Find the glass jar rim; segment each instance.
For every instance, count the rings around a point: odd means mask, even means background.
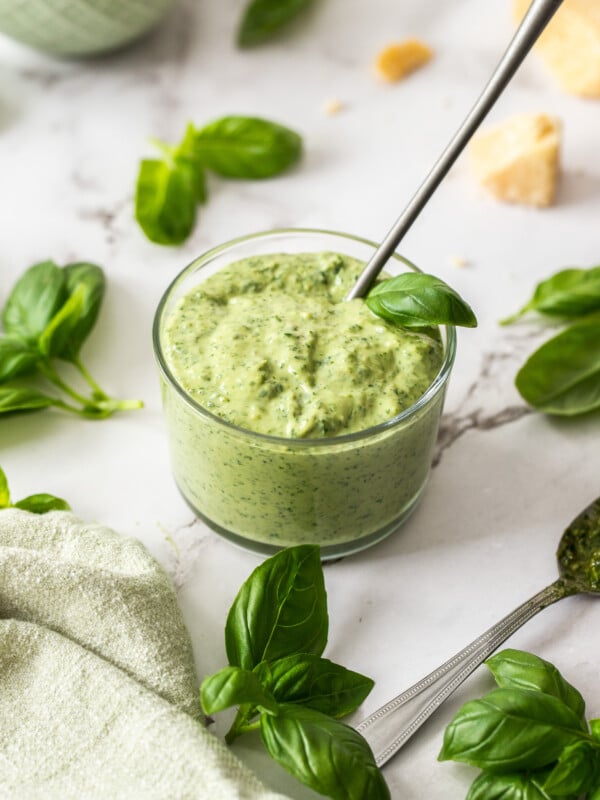
[[[260,433],[234,424],[211,412],[192,398],[180,384],[170,369],[163,351],[160,335],[164,312],[174,290],[187,276],[228,250],[247,242],[265,240],[269,237],[303,235],[326,236],[354,242],[376,249],[377,243],[359,236],[331,230],[314,228],[279,228],[252,233],[229,240],[206,251],[183,268],[170,283],[160,299],[154,318],[152,335],[154,352],[160,371],[165,379],[192,410],[209,421],[237,435],[273,445],[318,448],[359,442],[394,429],[414,416],[422,409],[429,405],[444,387],[449,377],[456,354],[456,331],[453,325],[440,326],[445,329],[444,359],[433,381],[416,402],[392,418],[363,430],[337,436],[292,438]],[[417,272],[422,272],[414,263],[394,252],[390,257]]]

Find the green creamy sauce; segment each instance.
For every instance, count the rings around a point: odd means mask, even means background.
[[[342,436],[389,421],[420,398],[436,377],[443,359],[443,348],[437,330],[428,335],[409,332],[375,317],[361,300],[345,302],[344,297],[364,265],[351,258],[327,252],[296,255],[265,255],[236,262],[209,277],[175,303],[161,323],[160,341],[167,364],[182,392],[163,376],[162,390],[174,475],[182,494],[196,513],[217,531],[239,543],[262,550],[307,542],[321,544],[326,557],[357,550],[395,530],[417,502],[428,477],[444,396],[444,382],[404,420],[352,438]],[[202,414],[189,398],[212,413]]]
[[[188,395],[206,409],[234,425],[263,434],[292,438],[335,436],[364,430],[391,419],[415,403],[432,383],[444,359],[441,339],[403,329],[372,314],[362,300],[343,301],[364,265],[354,259],[334,253],[264,255],[238,261],[210,277],[181,299],[169,316],[164,335],[164,352],[174,376]]]

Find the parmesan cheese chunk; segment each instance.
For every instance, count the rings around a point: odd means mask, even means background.
[[[541,207],[551,205],[554,199],[559,164],[560,128],[558,120],[542,114],[520,114],[510,118],[502,123],[479,133],[473,139],[470,146],[470,153],[473,170],[480,183],[499,199],[506,202],[523,204]]]
[[[535,49],[565,91],[589,97],[600,97],[600,0],[565,0],[536,44]],[[513,0],[513,10],[516,21],[520,21],[525,14],[530,4],[530,0]]]
[[[410,39],[400,43],[392,44],[383,49],[378,55],[375,64],[376,73],[386,81],[393,82],[399,81],[429,61],[432,57],[432,51],[427,45],[416,39]]]

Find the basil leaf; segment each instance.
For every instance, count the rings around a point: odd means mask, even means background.
[[[211,714],[233,706],[247,703],[268,713],[277,713],[278,705],[271,693],[263,688],[257,676],[252,672],[229,666],[202,681],[200,692],[202,708],[206,714]]]
[[[237,37],[238,46],[245,47],[257,44],[269,38],[311,4],[311,0],[253,0],[246,8],[242,18]]]
[[[196,131],[194,138],[194,156],[205,167],[224,177],[243,179],[259,179],[273,176],[283,171],[299,159],[302,151],[302,141],[300,136],[290,129],[268,120],[253,117],[229,116],[217,120]]]
[[[6,337],[0,338],[0,382],[6,381],[18,376],[34,372],[40,355],[30,346],[19,340]]]
[[[485,663],[492,673],[498,685],[503,688],[517,688],[537,690],[556,697],[568,706],[581,720],[585,722],[585,702],[578,690],[564,679],[557,668],[552,664],[530,653],[514,649],[506,649],[487,659]]]
[[[33,389],[5,385],[0,387],[0,414],[40,410],[56,404],[56,400]]]
[[[71,296],[77,292],[81,294],[81,302],[77,317],[71,320],[69,337],[57,355],[65,360],[72,361],[77,359],[82,345],[95,325],[105,292],[106,282],[103,270],[95,264],[84,262],[67,264],[64,268],[67,292]]]
[[[337,800],[389,800],[390,794],[382,774],[376,765],[371,751],[367,743],[357,731],[312,709],[283,704],[276,716],[262,715],[260,719],[260,732],[267,751],[281,766],[303,783],[319,793]]]
[[[198,187],[198,169],[185,159],[168,161],[160,160],[142,160],[138,174],[135,203],[135,215],[137,220],[148,239],[158,244],[171,245],[181,244],[189,235],[195,224]]]
[[[527,774],[510,774],[500,775],[484,772],[473,783],[467,796],[466,800],[556,800],[544,788],[544,782],[548,773],[546,770]]]
[[[67,296],[65,302],[52,318],[41,335],[39,341],[39,349],[44,356],[56,356],[68,361],[76,361],[83,343],[95,324],[105,291],[105,278],[101,268],[93,264],[82,262],[67,265],[64,269]]]
[[[48,494],[43,493],[31,495],[15,503],[14,507],[34,513],[39,514],[43,514],[55,510],[71,510],[70,505],[64,499]]]
[[[378,282],[369,292],[365,301],[372,312],[385,319],[407,327],[420,327],[432,325],[448,324],[469,327],[477,327],[477,321],[472,309],[453,289],[440,279],[431,275],[420,273],[404,273],[398,276]]]
[[[0,466],[0,508],[6,508],[11,505],[9,488],[8,483],[5,473]]]
[[[278,702],[297,703],[337,718],[350,714],[362,703],[372,689],[374,682],[369,678],[345,668],[319,656],[302,653],[282,658],[272,662],[261,662],[254,670],[264,687],[270,691]]]
[[[546,413],[569,416],[585,413],[600,408],[600,314],[594,314],[575,323],[545,343],[531,355],[517,374],[515,381],[518,390],[528,404]]]
[[[53,261],[46,261],[34,265],[26,270],[14,286],[5,305],[2,318],[5,331],[9,336],[17,338],[35,346],[39,337],[64,301],[65,295],[65,274]]]
[[[258,566],[242,586],[229,612],[225,629],[226,652],[231,665],[251,670],[262,661],[275,659],[297,652],[321,654],[327,641],[328,619],[325,588],[319,546],[302,545],[282,550]]]
[[[545,790],[552,795],[561,797],[568,796],[578,796],[595,788],[600,778],[600,746],[591,741],[580,741],[567,746],[560,755],[558,762],[553,768],[544,785]]]
[[[72,333],[76,327],[80,316],[83,312],[85,291],[84,286],[78,286],[50,321],[48,325],[41,335],[38,344],[41,354],[45,356],[55,356],[67,349]]]
[[[600,741],[600,719],[594,719],[589,721],[589,724],[591,731],[592,736],[595,740]]]
[[[586,736],[585,725],[570,708],[556,698],[538,691],[500,688],[488,694],[484,698],[466,703],[458,712],[445,731],[443,747],[439,756],[440,760],[456,760],[497,773],[539,768],[549,765],[557,759],[564,748]]]
[[[536,311],[543,314],[573,318],[585,315],[600,309],[600,265],[589,269],[573,268],[561,270],[547,279],[538,284],[530,301],[514,315],[502,321],[502,324],[509,324],[522,316],[529,311]]]

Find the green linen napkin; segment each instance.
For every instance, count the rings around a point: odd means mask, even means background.
[[[286,800],[270,791],[202,724],[190,641],[169,578],[140,543],[95,524],[86,524],[67,511],[37,515],[17,509],[0,510],[0,797],[4,800],[155,800]]]

